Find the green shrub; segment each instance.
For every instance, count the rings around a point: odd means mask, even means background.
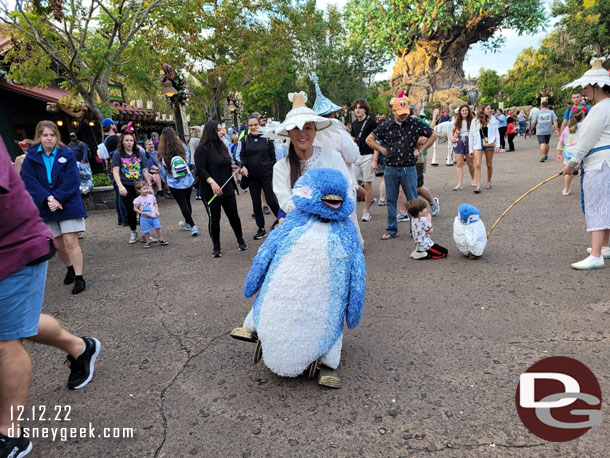
[[[92,178],[94,185],[94,187],[109,186],[113,185],[112,184],[110,178],[104,173],[93,174]]]

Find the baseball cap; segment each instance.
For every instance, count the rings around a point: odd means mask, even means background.
[[[401,91],[396,98],[393,99],[392,103],[392,107],[393,111],[395,111],[397,115],[402,115],[410,113],[409,101],[407,96],[405,95],[405,91]]]
[[[118,124],[118,122],[116,122],[109,118],[106,118],[102,120],[101,125],[103,127],[107,127],[113,124]]]
[[[75,137],[77,136],[75,132],[72,132],[68,135],[71,137]]]

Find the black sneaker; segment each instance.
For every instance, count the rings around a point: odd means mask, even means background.
[[[270,208],[267,206],[263,206],[263,212],[266,216],[267,215],[271,214]]]
[[[248,248],[244,240],[242,239],[238,241],[239,250],[241,251],[245,251]]]
[[[254,240],[259,240],[265,238],[267,235],[267,233],[264,228],[259,228],[257,232],[254,237]]]
[[[22,437],[16,438],[11,438],[0,433],[0,458],[20,458],[24,457],[29,454],[32,449],[32,445],[31,441]]]
[[[72,290],[72,294],[78,294],[84,291],[86,287],[86,283],[83,277],[80,278],[76,278],[74,286]]]
[[[101,344],[97,339],[88,337],[81,337],[85,342],[85,350],[79,357],[75,359],[71,355],[67,355],[66,362],[70,367],[71,371],[68,381],[68,388],[74,390],[83,388],[90,382],[93,376],[95,363],[101,348]]]
[[[213,251],[213,256],[214,258],[218,258],[222,256],[222,253],[219,247],[217,250],[216,247]]]
[[[67,268],[67,272],[65,277],[64,280],[64,284],[67,285],[73,283],[75,280],[75,272],[73,267],[71,266],[73,268]]]

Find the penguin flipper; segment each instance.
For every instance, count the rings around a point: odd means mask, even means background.
[[[264,282],[269,266],[274,257],[281,239],[279,235],[283,232],[281,227],[271,231],[264,242],[260,247],[252,262],[252,265],[245,280],[244,289],[244,296],[248,298],[252,297],[261,287]]]
[[[366,267],[364,255],[361,249],[358,248],[351,267],[349,288],[349,292],[346,319],[347,325],[349,329],[353,329],[358,325],[362,315],[365,300],[366,280]]]

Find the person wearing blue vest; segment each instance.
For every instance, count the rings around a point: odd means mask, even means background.
[[[55,238],[59,256],[68,269],[63,284],[75,283],[71,294],[78,294],[85,290],[86,285],[83,275],[83,256],[78,241],[78,232],[85,232],[85,219],[87,215],[80,193],[80,177],[74,153],[60,142],[60,135],[56,124],[51,121],[40,121],[36,128],[34,144],[28,151],[22,167],[22,178],[27,189],[39,210],[40,215]]]

